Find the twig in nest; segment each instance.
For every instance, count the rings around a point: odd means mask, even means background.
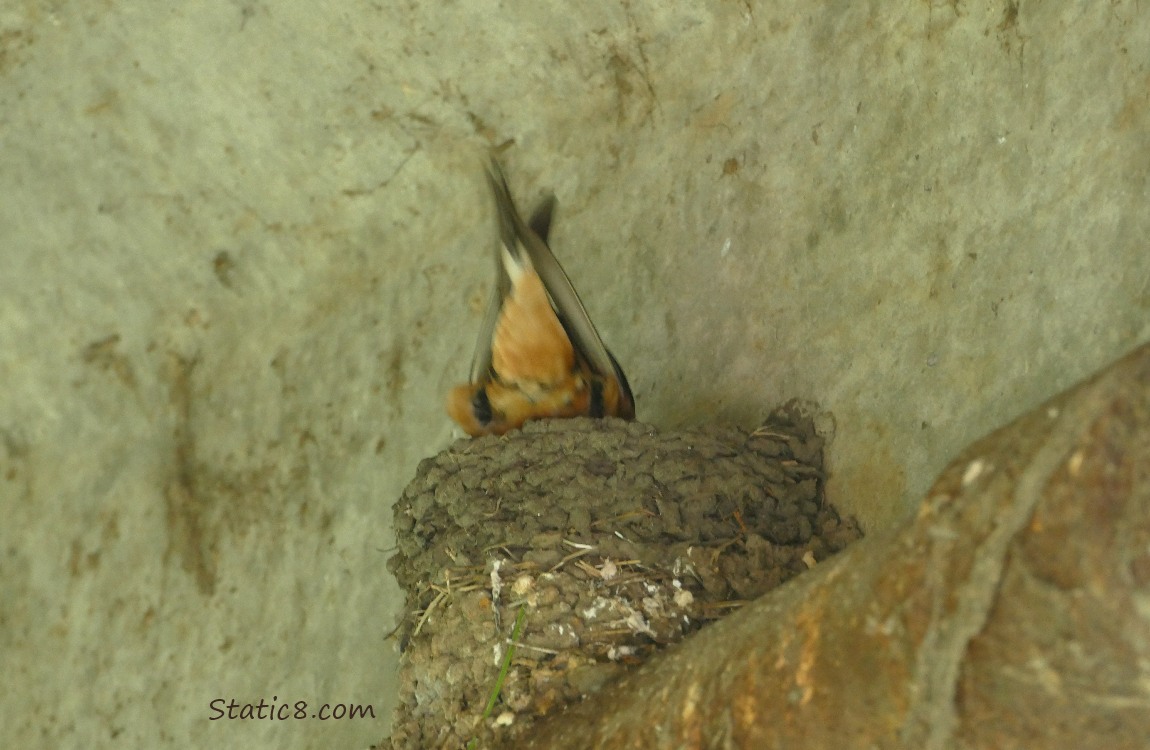
[[[525,643],[521,643],[516,646],[522,650],[529,650],[547,654],[550,655],[555,656],[559,655],[562,651],[538,646],[533,646]]]
[[[581,549],[564,557],[551,568],[547,572],[553,573],[570,561],[577,559],[593,551],[593,548],[588,548],[586,549]]]
[[[437,595],[425,609],[412,633],[412,637],[418,636],[423,626],[428,619],[432,611],[448,597],[448,592],[439,589]]]
[[[727,547],[735,544],[739,541],[739,537],[735,537],[712,548],[711,549],[711,562],[712,566],[716,565],[719,557]]]

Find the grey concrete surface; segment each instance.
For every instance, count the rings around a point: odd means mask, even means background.
[[[482,150],[503,142],[511,183],[524,204],[553,189],[561,202],[552,244],[633,383],[641,419],[665,427],[729,420],[752,426],[777,402],[797,395],[834,414],[831,498],[874,531],[900,518],[956,449],[1149,338],[1150,9],[1133,0],[1098,3],[936,2],[495,3],[95,2],[27,0],[0,5],[0,728],[2,747],[365,747],[386,733],[396,656],[386,640],[400,599],[385,571],[391,505],[420,460],[452,437],[441,403],[449,386],[464,378],[489,286],[494,222],[480,167]],[[372,704],[376,720],[211,721],[211,700],[270,701]]]

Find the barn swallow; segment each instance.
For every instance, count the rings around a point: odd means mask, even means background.
[[[598,334],[569,279],[546,243],[555,204],[553,197],[545,201],[526,224],[515,207],[504,174],[493,157],[485,173],[495,199],[501,241],[496,250],[497,282],[481,332],[472,364],[469,383],[452,388],[447,399],[447,412],[470,436],[500,435],[532,419],[613,416],[631,420],[635,416],[634,400],[625,374]]]

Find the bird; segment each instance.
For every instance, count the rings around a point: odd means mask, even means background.
[[[447,413],[469,436],[502,435],[534,419],[611,416],[633,421],[636,404],[628,380],[614,355],[606,348],[572,284],[546,243],[556,202],[553,196],[544,200],[525,223],[513,201],[503,169],[492,154],[484,170],[495,201],[500,239],[495,251],[497,280],[472,361],[469,383],[452,387],[447,397]]]

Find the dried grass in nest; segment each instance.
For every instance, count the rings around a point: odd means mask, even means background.
[[[398,638],[405,650],[399,702],[389,746],[395,748],[488,747],[513,741],[533,720],[598,689],[644,659],[817,563],[862,535],[853,520],[842,520],[823,495],[822,439],[801,407],[791,405],[775,413],[762,428],[749,434],[729,427],[662,434],[645,425],[608,420],[570,420],[536,423],[506,437],[461,441],[422,465],[395,509],[399,552],[388,564],[407,593],[407,611]]]

